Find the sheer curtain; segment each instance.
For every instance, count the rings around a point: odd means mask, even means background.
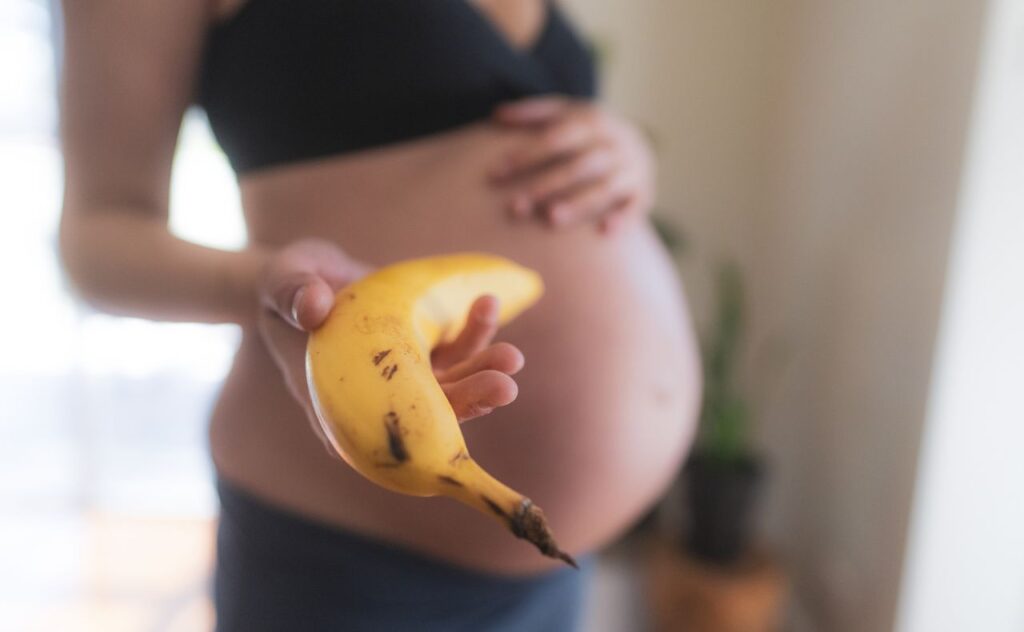
[[[0,288],[3,298],[0,327],[0,629],[76,629],[87,620],[106,630],[164,628],[173,615],[158,600],[181,590],[204,592],[204,586],[165,586],[135,595],[121,593],[117,581],[131,575],[131,587],[150,586],[140,572],[139,556],[154,554],[195,532],[189,525],[208,525],[216,508],[206,447],[206,418],[218,385],[227,369],[238,334],[233,327],[159,323],[101,315],[76,300],[64,281],[56,255],[56,235],[62,190],[61,160],[57,134],[56,80],[59,21],[54,5],[36,0],[9,0],[0,4],[0,262]],[[183,125],[173,177],[171,230],[190,240],[227,248],[237,248],[245,241],[235,182],[200,113],[189,112]],[[181,556],[147,571],[154,577],[203,578],[206,568],[183,569]],[[209,558],[200,551],[193,566]]]

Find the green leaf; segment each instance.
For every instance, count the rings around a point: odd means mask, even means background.
[[[741,458],[750,452],[749,425],[749,411],[745,400],[739,392],[735,374],[741,347],[745,316],[743,287],[741,274],[736,264],[731,263],[720,266],[716,289],[717,299],[715,328],[705,347],[705,388],[698,447],[713,458],[726,462],[731,462]]]

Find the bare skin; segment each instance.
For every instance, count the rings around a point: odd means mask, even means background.
[[[563,547],[575,555],[595,549],[616,536],[666,489],[690,440],[700,380],[688,316],[668,259],[642,216],[653,195],[653,167],[640,135],[619,117],[597,106],[553,98],[533,99],[500,107],[491,119],[404,144],[247,173],[239,180],[251,247],[234,254],[185,243],[169,234],[166,225],[169,172],[178,125],[187,105],[205,28],[237,8],[237,3],[96,0],[66,3],[67,38],[62,116],[67,177],[60,247],[66,268],[84,298],[111,311],[159,319],[239,323],[244,337],[211,420],[211,446],[219,474],[281,507],[475,569],[514,574],[539,571],[554,564],[482,517],[448,500],[401,497],[365,481],[325,448],[308,411],[302,363],[305,332],[320,324],[333,305],[333,291],[374,267],[409,257],[464,250],[500,253],[543,273],[548,292],[539,304],[499,334],[505,343],[492,344],[494,301],[479,300],[459,341],[434,353],[435,369],[460,419],[487,416],[463,426],[471,452],[485,468],[544,507]],[[544,14],[540,3],[491,0],[479,5],[515,44],[529,42]]]

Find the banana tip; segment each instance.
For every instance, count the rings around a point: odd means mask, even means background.
[[[579,566],[573,557],[559,548],[556,542],[542,510],[528,499],[523,499],[517,512],[510,522],[510,528],[515,535],[532,543],[540,552],[546,556],[561,560],[578,570]]]
[[[579,570],[579,565],[572,556],[567,553],[563,551],[558,551],[556,557],[561,560],[573,567],[574,569]]]

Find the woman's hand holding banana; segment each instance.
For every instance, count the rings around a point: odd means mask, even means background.
[[[349,258],[338,246],[324,240],[309,239],[296,242],[282,249],[266,262],[259,291],[261,308],[259,322],[261,334],[292,395],[307,413],[315,432],[333,456],[338,456],[316,420],[307,384],[305,358],[308,334],[321,326],[333,308],[336,291],[369,273],[371,267]],[[523,354],[515,347],[507,343],[490,344],[498,328],[498,303],[492,296],[482,296],[474,303],[464,328],[454,341],[436,347],[432,357],[435,374],[460,421],[465,421],[488,413],[515,400],[519,389],[511,377],[523,367]]]
[[[373,482],[397,492],[420,496],[447,495],[498,521],[513,534],[534,544],[543,554],[576,566],[573,558],[558,547],[543,512],[531,500],[489,475],[471,456],[458,424],[514,401],[518,390],[511,376],[523,366],[523,356],[513,345],[490,343],[499,325],[512,319],[539,299],[544,288],[538,274],[499,257],[475,254],[449,255],[397,263],[369,274],[367,267],[351,260],[330,243],[310,239],[293,244],[269,260],[259,293],[264,308],[260,323],[261,333],[293,396],[304,407],[315,431],[330,451]]]

